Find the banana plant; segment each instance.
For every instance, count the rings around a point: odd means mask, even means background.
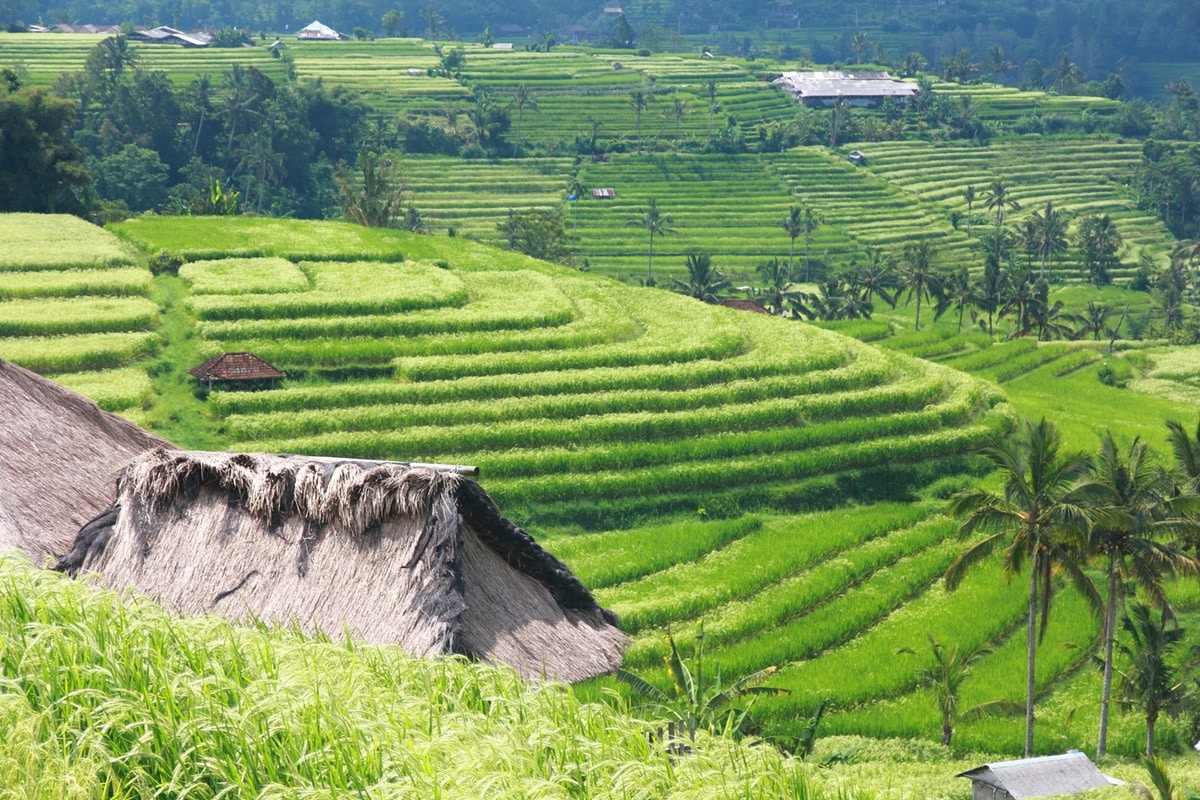
[[[771,666],[729,683],[724,682],[718,665],[711,677],[705,674],[704,655],[705,635],[701,624],[692,669],[684,660],[671,633],[665,634],[669,649],[663,660],[671,680],[671,689],[666,691],[625,670],[617,670],[616,677],[649,700],[648,707],[667,716],[680,725],[680,729],[693,733],[697,727],[733,737],[741,734],[749,717],[749,709],[756,697],[764,695],[787,695],[789,690],[761,685],[775,675],[779,667]],[[750,703],[740,708],[734,707],[735,700],[750,697]]]

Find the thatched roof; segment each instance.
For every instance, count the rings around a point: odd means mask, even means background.
[[[0,476],[0,550],[15,548],[25,551],[36,564],[68,551],[81,525],[110,505],[119,468],[144,451],[169,445],[165,441],[116,416],[101,410],[95,403],[15,364],[0,359]]]
[[[511,665],[528,678],[574,681],[615,669],[627,642],[612,613],[601,608],[574,574],[502,515],[477,483],[455,472],[422,465],[272,455],[157,451],[136,459],[123,474],[113,508],[80,531],[74,550],[55,567],[75,575],[79,570],[97,572],[115,588],[136,587],[174,610],[298,624],[306,630],[396,644],[415,655],[461,653]]]

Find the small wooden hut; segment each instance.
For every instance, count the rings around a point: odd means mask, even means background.
[[[24,368],[0,359],[0,466],[0,551],[15,548],[24,551],[36,564],[68,551],[81,525],[109,506],[120,468],[142,452],[171,446],[164,440],[115,415],[101,410],[94,402]]]
[[[55,567],[68,573],[95,572],[116,589],[135,587],[180,613],[219,613],[235,620],[253,618],[379,643],[397,644],[413,655],[456,653],[509,664],[527,678],[573,682],[615,669],[628,641],[611,612],[601,608],[575,575],[518,527],[503,517],[486,493],[459,468],[307,457],[158,450],[136,459],[122,474],[113,506],[81,530],[73,551]]]
[[[215,383],[251,388],[262,386],[274,386],[287,375],[263,359],[249,352],[233,352],[216,356],[187,371],[210,390]]]

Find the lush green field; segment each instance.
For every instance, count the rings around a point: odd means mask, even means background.
[[[229,219],[219,236],[203,219],[189,240],[183,219],[145,218],[114,227],[149,254],[165,249],[204,258],[184,265],[179,276],[190,292],[178,304],[196,319],[191,345],[202,356],[238,350],[254,351],[294,377],[284,389],[260,393],[216,392],[196,427],[212,426],[230,447],[396,459],[420,452],[423,459],[478,464],[489,477],[488,488],[509,511],[526,522],[603,528],[671,513],[729,516],[747,509],[829,507],[856,498],[904,497],[923,482],[962,468],[963,456],[1008,425],[1012,415],[983,385],[917,360],[890,356],[817,328],[701,304],[669,293],[634,288],[443,237],[426,238],[326,224],[322,232],[331,260],[314,261],[301,222]],[[402,262],[353,260],[375,252],[409,252]],[[212,259],[213,242],[225,242],[230,260]],[[244,243],[253,240],[259,257],[248,258]]]
[[[760,703],[764,734],[794,737],[820,702],[828,703],[830,732],[886,737],[931,738],[937,730],[932,701],[915,689],[916,669],[893,655],[898,647],[920,648],[927,633],[966,647],[993,646],[966,692],[1020,698],[1022,592],[993,569],[980,572],[954,595],[945,595],[938,579],[959,549],[937,501],[843,504],[911,497],[934,480],[931,498],[965,485],[961,455],[1000,434],[1012,417],[989,386],[948,368],[963,369],[1001,385],[1025,413],[1052,415],[1078,447],[1090,447],[1102,426],[1164,444],[1164,418],[1187,418],[1189,407],[1100,384],[1095,374],[1106,343],[1040,346],[1025,340],[993,345],[983,334],[957,335],[949,318],[924,331],[884,336],[885,351],[800,323],[707,306],[665,292],[634,288],[455,239],[323,224],[326,260],[313,259],[318,243],[301,222],[146,218],[114,227],[149,256],[164,249],[187,254],[169,315],[193,333],[172,333],[160,360],[245,348],[270,356],[292,376],[282,389],[262,392],[215,392],[174,435],[240,448],[479,464],[487,487],[514,518],[533,527],[623,619],[634,640],[626,663],[652,680],[662,681],[663,630],[706,631],[710,657],[732,675],[783,666],[776,682],[793,693]],[[1079,669],[1098,628],[1069,592],[1059,601],[1037,679],[1050,704],[1064,691],[1094,716],[1095,697],[1081,695]],[[128,370],[64,378],[111,408],[141,406],[134,418],[154,419],[167,395],[140,370]],[[1019,750],[1019,724],[992,720],[960,726],[961,748],[1008,752]],[[1044,714],[1037,745],[1043,752],[1087,742],[1093,734],[1063,709]],[[1158,380],[1185,387],[1196,371],[1185,349],[1163,354]],[[1138,744],[1137,721],[1119,720],[1114,746],[1131,753]],[[874,340],[880,323],[844,327]],[[1169,746],[1180,729],[1165,725],[1162,744]],[[971,609],[992,609],[985,626]]]

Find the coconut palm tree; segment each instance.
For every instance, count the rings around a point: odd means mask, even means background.
[[[1190,491],[1194,491],[1200,481],[1200,424],[1198,424],[1194,434],[1189,434],[1178,421],[1172,420],[1166,422],[1169,431],[1168,436],[1172,448],[1175,464],[1176,481],[1186,485]]]
[[[673,290],[707,303],[718,303],[725,299],[722,293],[732,288],[730,281],[721,271],[713,267],[710,254],[699,252],[688,254],[686,258],[688,277],[687,281],[672,277]]]
[[[516,109],[518,114],[518,120],[517,129],[515,133],[517,141],[520,142],[520,134],[524,111],[528,108],[540,115],[541,114],[535,94],[526,84],[522,83],[517,86],[507,109]]]
[[[1066,215],[1060,210],[1054,208],[1053,201],[1047,201],[1043,211],[1034,211],[1032,218],[1037,231],[1036,252],[1041,262],[1040,278],[1045,279],[1047,260],[1051,262],[1069,248],[1067,235],[1068,221]]]
[[[803,207],[796,205],[792,205],[785,216],[778,221],[778,226],[785,230],[790,240],[788,266],[794,269],[794,247],[795,241],[803,231]]]
[[[941,295],[935,306],[935,320],[939,318],[947,311],[953,309],[957,314],[957,331],[961,333],[966,309],[974,304],[975,294],[974,287],[971,282],[968,268],[964,265],[957,271],[947,274],[944,279]]]
[[[994,334],[994,317],[1001,309],[1008,291],[1007,278],[1002,272],[998,265],[989,261],[985,265],[983,273],[973,284],[973,298],[972,303],[981,314],[987,313],[987,330],[989,337]]]
[[[763,290],[763,299],[765,307],[773,313],[782,316],[785,312],[798,298],[798,292],[792,282],[792,272],[786,263],[777,258],[773,258],[758,266],[756,271],[766,284]]]
[[[850,283],[861,296],[870,304],[877,295],[892,308],[896,306],[899,283],[891,257],[881,249],[867,247],[868,263],[851,270]]]
[[[635,112],[637,140],[638,140],[638,153],[642,153],[643,145],[641,126],[642,114],[646,111],[653,100],[653,96],[643,87],[639,87],[630,92],[630,106]]]
[[[1119,701],[1124,708],[1138,711],[1145,715],[1147,729],[1145,755],[1149,758],[1154,757],[1154,738],[1157,720],[1164,712],[1170,715],[1177,714],[1184,702],[1186,696],[1178,658],[1184,643],[1184,631],[1176,624],[1172,624],[1169,616],[1165,610],[1161,612],[1157,621],[1153,619],[1151,607],[1141,603],[1133,603],[1122,624],[1129,640],[1118,645],[1129,665],[1122,671],[1118,689]],[[1193,648],[1182,656],[1185,663],[1194,663],[1197,659],[1197,651]]]
[[[1076,339],[1092,333],[1094,341],[1098,341],[1101,333],[1108,334],[1110,330],[1108,325],[1108,321],[1113,312],[1112,308],[1106,304],[1089,301],[1087,309],[1079,315],[1078,320],[1080,324],[1076,331]]]
[[[1165,469],[1152,462],[1148,446],[1136,438],[1124,455],[1107,430],[1090,465],[1088,477],[1077,493],[1088,495],[1092,523],[1087,532],[1087,550],[1102,563],[1108,585],[1103,636],[1104,672],[1097,758],[1105,756],[1113,674],[1113,651],[1118,613],[1125,605],[1127,585],[1136,585],[1157,606],[1173,619],[1174,613],[1165,590],[1165,581],[1178,575],[1200,574],[1200,563],[1172,543],[1163,541],[1164,537],[1194,536],[1200,532],[1200,523],[1183,513],[1188,505],[1195,505],[1197,497],[1177,494],[1175,483]]]
[[[995,214],[997,231],[1003,226],[1004,215],[1007,210],[1016,211],[1021,209],[1019,201],[1011,197],[1008,189],[1001,180],[996,180],[988,187],[985,199],[985,208]]]
[[[650,286],[655,286],[652,269],[653,253],[653,241],[656,236],[660,237],[675,232],[670,226],[673,222],[673,216],[663,213],[657,208],[656,198],[649,198],[647,208],[643,211],[641,219],[632,221],[628,223],[642,228],[648,232],[649,239],[648,258],[648,270],[645,285]]]
[[[674,145],[674,149],[678,152],[681,132],[681,124],[684,117],[693,113],[688,107],[687,100],[676,95],[672,99],[672,107],[668,113],[675,120]],[[665,119],[669,115],[664,113],[661,117]]]
[[[972,237],[972,223],[973,205],[976,199],[976,191],[975,187],[972,183],[964,189],[964,198],[967,204],[968,211],[967,216],[967,220],[968,238]]]
[[[1004,484],[1001,493],[978,488],[956,493],[950,500],[946,513],[960,520],[959,536],[965,538],[981,532],[987,535],[969,545],[947,569],[944,585],[952,592],[971,569],[1001,549],[1004,569],[1010,577],[1020,573],[1028,564],[1027,661],[1025,756],[1030,757],[1033,751],[1036,652],[1040,636],[1044,635],[1051,605],[1054,572],[1065,572],[1097,612],[1102,605],[1097,591],[1082,569],[1086,558],[1077,543],[1087,524],[1085,509],[1076,504],[1070,493],[1076,480],[1086,470],[1086,460],[1082,455],[1061,453],[1061,437],[1056,427],[1043,418],[1039,423],[1025,421],[1005,439],[980,451],[1001,473]]]
[[[922,299],[936,300],[941,294],[943,278],[932,265],[936,254],[936,249],[928,239],[921,239],[905,245],[900,255],[898,273],[902,291],[906,291],[909,300],[916,298],[916,311],[914,329],[919,329]]]
[[[942,720],[942,732],[941,745],[950,747],[955,723],[959,716],[958,705],[960,690],[975,663],[992,653],[991,648],[981,648],[968,653],[962,653],[957,644],[943,645],[929,635],[932,654],[932,664],[921,669],[918,674],[918,685],[930,689],[934,694]],[[970,709],[962,716],[973,717],[1001,711],[1020,710],[1020,704],[1004,701],[994,701]],[[916,654],[911,648],[900,648],[899,653]]]

